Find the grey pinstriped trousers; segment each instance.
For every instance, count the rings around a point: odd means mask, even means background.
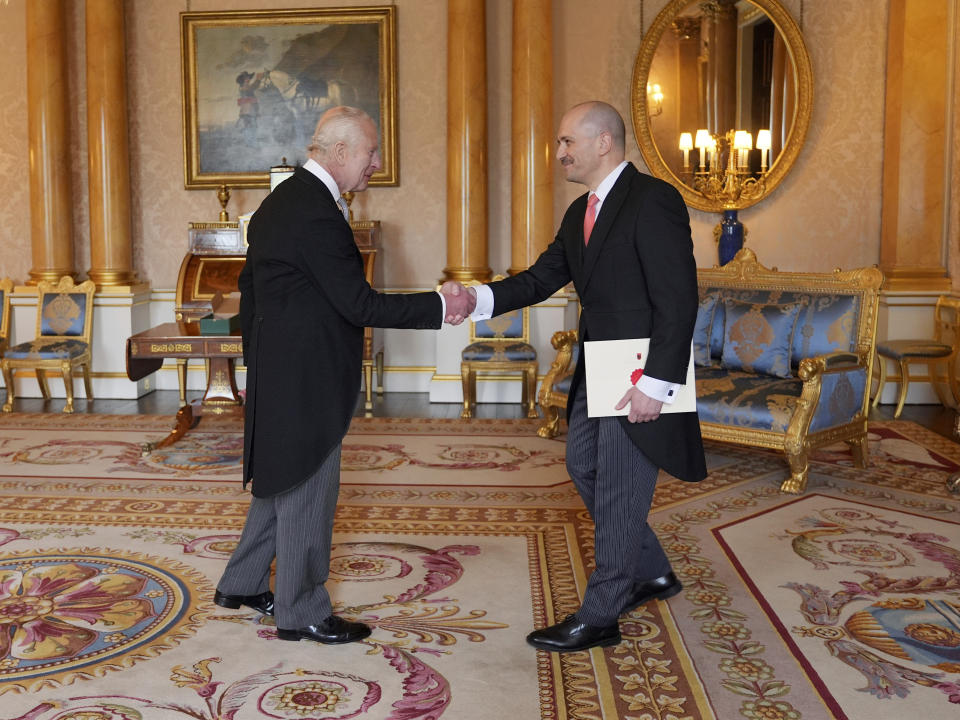
[[[630,595],[635,582],[661,577],[671,571],[671,566],[655,534],[647,522],[659,470],[628,437],[616,417],[588,418],[585,383],[580,383],[571,410],[566,453],[567,469],[595,524],[595,569],[591,575],[577,616],[580,622],[603,627],[615,624]]]
[[[337,444],[310,479],[285,493],[269,498],[252,498],[241,538],[218,584],[219,591],[232,595],[255,595],[268,590],[271,563],[276,556],[275,617],[277,628],[294,629],[321,622],[332,613],[332,605],[324,584],[328,578],[334,516],[339,490],[341,445]]]

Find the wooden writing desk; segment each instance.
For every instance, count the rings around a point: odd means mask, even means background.
[[[184,404],[177,413],[174,427],[168,436],[159,442],[150,444],[145,451],[170,445],[182,437],[205,414],[242,417],[242,400],[238,393],[235,376],[236,361],[242,358],[242,343],[239,329],[230,335],[200,335],[199,322],[180,321],[162,324],[131,336],[126,343],[126,357],[127,375],[134,382],[160,369],[165,358],[184,359],[203,359],[209,362],[206,391],[201,399]]]

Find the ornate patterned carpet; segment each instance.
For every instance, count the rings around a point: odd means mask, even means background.
[[[816,455],[808,494],[797,498],[778,493],[786,463],[774,453],[710,444],[710,477],[697,485],[662,479],[651,518],[686,587],[679,596],[639,608],[621,621],[624,642],[615,648],[555,656],[535,652],[522,641],[527,631],[575,611],[592,563],[592,526],[563,472],[563,443],[536,438],[532,421],[356,419],[344,447],[344,468],[330,585],[339,612],[375,626],[367,642],[337,647],[279,642],[269,619],[212,605],[213,588],[243,524],[246,499],[239,486],[239,428],[202,424],[177,445],[143,456],[140,447],[165,435],[170,421],[159,416],[21,415],[0,416],[0,718],[40,720],[244,720],[248,718],[491,719],[740,719],[953,717],[960,709],[960,502],[946,491],[943,480],[960,466],[960,446],[908,422],[872,424],[870,469],[857,470],[842,446]]]

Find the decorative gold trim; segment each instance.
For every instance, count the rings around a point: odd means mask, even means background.
[[[379,24],[379,74],[381,81],[379,96],[381,152],[384,167],[372,176],[369,185],[399,185],[399,156],[396,111],[397,105],[396,9],[394,5],[311,9],[180,12],[181,28],[180,46],[181,54],[182,120],[184,163],[184,184],[186,189],[208,189],[225,185],[231,188],[269,187],[269,166],[259,172],[202,172],[199,160],[196,29],[220,26],[255,27],[265,25],[322,25]]]
[[[811,62],[799,28],[789,13],[778,0],[750,0],[768,14],[783,37],[797,73],[796,90],[797,94],[796,115],[787,140],[781,152],[765,177],[766,188],[755,196],[741,197],[732,203],[724,199],[709,199],[681,181],[666,164],[653,139],[650,124],[646,88],[653,59],[662,36],[668,31],[683,9],[692,4],[692,0],[671,0],[654,21],[644,38],[635,63],[632,81],[631,116],[638,145],[647,167],[653,175],[673,184],[681,193],[688,206],[708,212],[721,212],[725,209],[742,209],[752,206],[772,193],[782,181],[795,162],[803,145],[812,114],[813,90],[813,75]]]

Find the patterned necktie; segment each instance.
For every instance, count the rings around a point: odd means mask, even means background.
[[[337,200],[337,203],[346,221],[349,222],[349,210],[345,200],[341,195]]]
[[[588,198],[587,207],[584,218],[584,223],[583,228],[585,245],[588,244],[589,240],[596,218],[596,207],[599,202],[597,194],[591,193]]]

